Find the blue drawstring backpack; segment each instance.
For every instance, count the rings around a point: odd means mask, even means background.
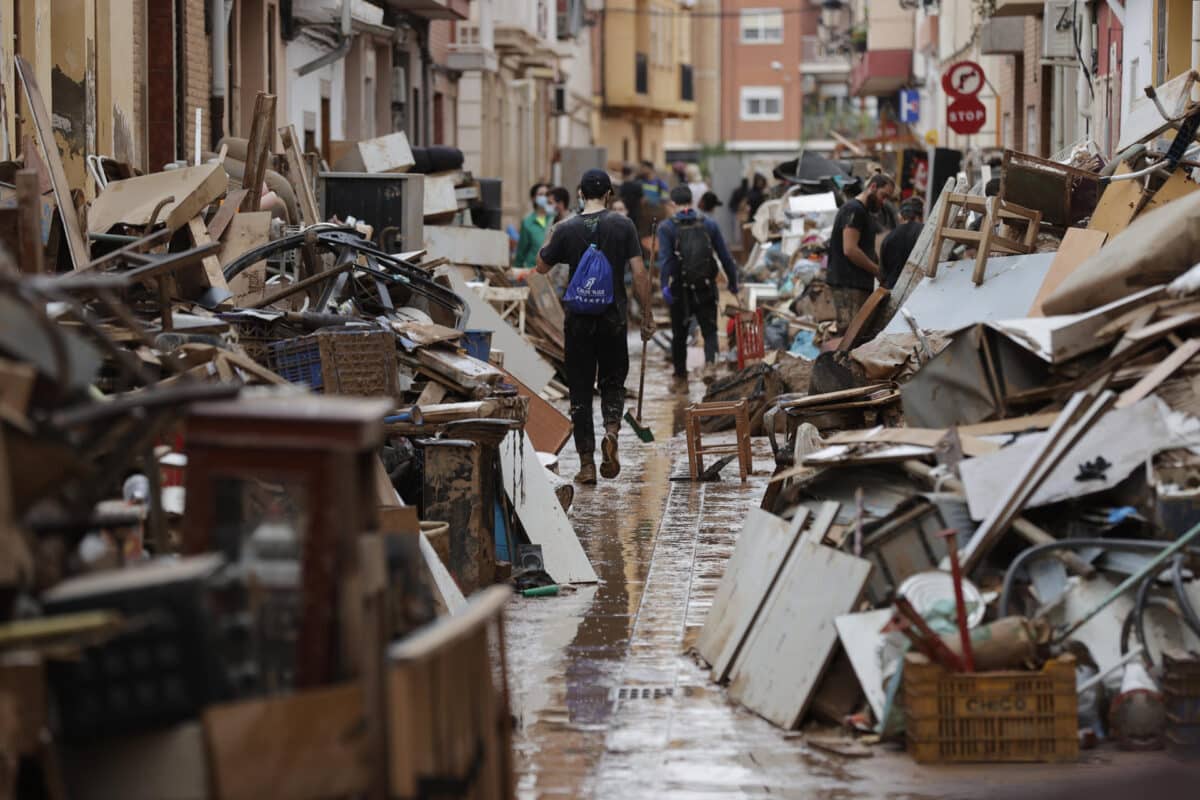
[[[611,264],[596,243],[591,243],[583,255],[564,293],[563,304],[571,312],[584,315],[600,315],[614,302],[613,273]]]

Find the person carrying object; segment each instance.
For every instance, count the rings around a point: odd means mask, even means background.
[[[537,272],[544,274],[561,262],[569,266],[569,281],[563,297],[565,346],[564,370],[567,377],[575,445],[582,465],[574,481],[585,485],[596,484],[593,385],[599,386],[605,432],[601,444],[600,475],[609,480],[619,475],[618,436],[624,411],[625,383],[629,368],[627,337],[627,297],[623,271],[627,262],[632,270],[634,288],[643,309],[650,309],[650,279],[643,260],[637,230],[631,220],[606,208],[613,191],[612,181],[604,170],[592,169],[584,173],[577,192],[585,204],[581,213],[555,226],[537,257]],[[642,315],[642,339],[647,342],[655,333],[652,314]]]
[[[677,208],[676,213],[658,227],[658,258],[663,296],[669,306],[672,326],[672,358],[675,378],[687,378],[687,337],[691,319],[695,318],[704,339],[706,375],[711,374],[718,348],[716,319],[718,298],[717,275],[718,259],[727,276],[729,290],[736,294],[738,290],[738,270],[716,222],[709,218],[700,216],[692,206],[692,192],[687,186],[681,186],[671,190],[671,199]]]
[[[895,181],[884,173],[878,173],[870,178],[860,194],[844,203],[836,215],[828,249],[827,281],[834,301],[838,331],[844,333],[874,288],[876,279],[883,279],[883,273],[876,260],[875,241],[878,231],[872,216],[892,195],[895,189]]]

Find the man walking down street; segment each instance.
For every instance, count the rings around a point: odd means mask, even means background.
[[[922,206],[919,200],[910,197],[902,203],[899,209],[901,224],[884,238],[880,248],[880,264],[883,276],[880,282],[884,288],[893,289],[924,227]]]
[[[545,184],[539,183],[530,188],[530,199],[534,209],[521,222],[517,248],[514,260],[514,268],[523,269],[535,267],[537,254],[544,242],[548,228],[553,222],[552,205],[549,198],[549,187]]]
[[[692,192],[686,185],[671,190],[670,197],[677,208],[675,215],[660,225],[658,232],[658,259],[663,296],[670,308],[672,328],[672,360],[676,379],[687,380],[687,342],[690,320],[694,317],[699,325],[704,341],[706,379],[711,376],[717,353],[717,259],[725,271],[730,291],[736,294],[738,289],[737,268],[716,222],[709,218],[700,216],[692,206]]]
[[[595,441],[593,418],[593,385],[599,386],[605,431],[601,445],[602,459],[599,475],[610,480],[619,474],[618,435],[624,410],[625,384],[629,368],[627,340],[627,296],[624,278],[625,264],[631,265],[634,288],[642,308],[650,309],[650,279],[641,255],[641,247],[636,228],[630,219],[606,208],[613,191],[611,180],[604,170],[594,169],[586,171],[578,189],[585,206],[581,213],[556,226],[538,256],[537,272],[545,274],[557,263],[567,263],[572,280],[583,258],[595,246],[611,268],[612,301],[598,313],[578,313],[565,308],[565,371],[567,375],[575,445],[582,465],[574,481],[585,485],[596,484]],[[642,318],[642,339],[647,342],[654,334],[653,315],[645,313]]]
[[[837,213],[830,239],[826,280],[830,287],[835,307],[838,332],[845,332],[853,319],[874,288],[875,280],[884,278],[876,259],[875,252],[876,225],[871,217],[893,194],[895,187],[893,179],[883,173],[871,177],[861,193],[844,204]]]

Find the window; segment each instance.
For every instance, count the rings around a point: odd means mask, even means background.
[[[776,44],[783,42],[783,15],[781,9],[742,9],[740,17],[741,42],[751,44],[767,43]]]
[[[741,91],[741,119],[749,121],[777,121],[783,119],[782,105],[783,101],[783,92],[782,87],[743,87]]]

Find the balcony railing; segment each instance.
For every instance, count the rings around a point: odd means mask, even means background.
[[[680,99],[684,101],[695,101],[694,84],[694,70],[692,65],[688,64],[680,64]]]
[[[839,51],[837,47],[817,36],[802,36],[801,41],[801,63],[806,64],[833,67],[844,67],[849,70],[850,60],[847,54]]]
[[[806,108],[803,117],[803,137],[805,141],[818,140],[826,140],[832,138],[832,131],[849,138],[873,137],[878,132],[878,122],[871,115],[850,110],[828,111]]]
[[[649,88],[648,55],[645,53],[635,53],[635,91],[639,94],[648,94]]]

